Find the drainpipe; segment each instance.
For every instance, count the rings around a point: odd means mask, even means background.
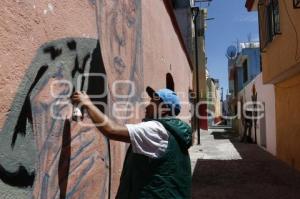
[[[196,109],[199,102],[199,71],[198,48],[198,33],[197,20],[199,13],[199,8],[197,7],[193,7],[192,9],[193,13],[193,17],[195,36],[195,59],[196,79],[196,99],[194,109],[194,116],[196,121],[195,125],[197,129],[197,135],[198,137],[197,144],[200,145],[200,129],[198,117],[197,117],[199,113],[197,112],[200,112]]]

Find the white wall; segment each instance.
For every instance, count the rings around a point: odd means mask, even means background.
[[[276,155],[276,126],[275,103],[275,99],[274,86],[270,84],[263,84],[262,79],[262,73],[260,73],[257,77],[248,84],[244,89],[240,91],[238,95],[238,99],[242,99],[240,98],[243,97],[243,102],[251,101],[253,83],[255,85],[257,93],[257,101],[264,102],[265,104],[265,122],[266,144],[266,150],[273,154],[274,155]],[[261,133],[264,133],[263,126],[261,126],[262,121],[257,121],[257,141],[258,145],[261,145],[262,143],[261,137]],[[240,135],[243,131],[243,128],[241,120],[239,120],[239,125]],[[254,129],[253,131],[253,137],[254,135]]]

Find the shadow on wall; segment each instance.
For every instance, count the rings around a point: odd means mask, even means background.
[[[71,119],[72,106],[69,98],[74,90],[84,90],[90,95],[102,95],[101,97],[91,99],[95,102],[107,103],[107,96],[102,94],[106,91],[105,70],[103,64],[98,40],[82,38],[67,38],[47,43],[40,47],[35,58],[25,74],[11,107],[9,115],[0,134],[0,180],[7,185],[20,188],[32,187],[28,191],[32,192],[33,198],[105,198],[108,193],[109,177],[109,141],[92,125],[85,126]],[[90,119],[86,113],[82,119],[83,123],[91,123]],[[98,105],[99,110],[105,111],[103,106]],[[93,74],[93,76],[82,75],[86,73]]]

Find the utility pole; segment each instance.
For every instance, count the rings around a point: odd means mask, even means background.
[[[197,105],[199,101],[199,71],[198,67],[199,63],[198,58],[198,30],[197,21],[199,13],[199,7],[194,7],[192,8],[193,14],[194,29],[195,35],[195,60],[196,78],[195,76],[196,82],[196,100],[194,103],[194,112],[195,124],[197,131],[198,141],[198,145],[200,145],[200,129],[198,117],[197,118],[198,114]]]

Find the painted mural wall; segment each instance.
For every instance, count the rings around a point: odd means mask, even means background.
[[[95,26],[95,5],[89,1],[5,1],[1,1],[0,34],[1,47],[0,51],[1,69],[0,79],[1,83],[0,88],[1,99],[0,104],[1,141],[0,158],[0,192],[1,198],[28,198],[33,197],[37,198],[72,197],[78,196],[78,190],[84,184],[89,177],[81,180],[84,169],[98,173],[105,164],[101,157],[107,150],[105,146],[97,150],[97,155],[87,159],[82,166],[77,167],[78,163],[85,159],[81,152],[85,145],[80,144],[80,137],[88,145],[85,151],[89,154],[88,150],[95,150],[101,142],[98,138],[103,139],[88,129],[86,134],[82,134],[81,130],[77,129],[70,134],[71,124],[66,120],[54,120],[49,117],[50,105],[61,100],[46,96],[50,94],[49,85],[54,81],[64,79],[72,79],[71,73],[77,74],[75,67],[82,69],[81,67],[88,66],[92,58],[92,54],[97,45],[97,30]],[[57,94],[66,92],[71,89],[68,85],[57,84]],[[74,172],[78,168],[78,176],[67,174]],[[96,163],[100,163],[100,167],[95,168]],[[103,172],[95,175],[101,176]],[[102,190],[95,195],[100,195]],[[87,186],[88,190],[93,186]],[[68,188],[66,182],[70,183]],[[74,187],[77,182],[78,186]]]
[[[144,114],[142,104],[146,105],[147,99],[144,90],[148,85],[156,89],[166,87],[166,74],[172,75],[175,87],[185,105],[180,116],[189,122],[190,106],[187,93],[192,86],[191,64],[177,27],[170,1],[123,0],[73,1],[12,1],[4,0],[0,8],[0,54],[1,80],[0,91],[1,96],[0,107],[0,196],[6,198],[114,198],[118,185],[124,157],[128,146],[106,139],[92,123],[83,109],[83,117],[73,117],[73,107],[69,98],[76,89],[86,91],[99,108],[120,124],[142,121]],[[133,109],[127,107],[128,102],[133,104]],[[115,110],[116,103],[123,111]],[[134,111],[139,113],[131,116]]]
[[[260,73],[255,79],[248,83],[246,87],[238,93],[238,99],[243,101],[243,105],[244,103],[252,101],[253,91],[253,86],[255,87],[257,94],[257,102],[261,103],[264,108],[265,109],[261,112],[265,115],[255,123],[257,123],[256,129],[257,137],[257,143],[268,151],[274,155],[276,155],[276,122],[275,101],[275,90],[273,85],[269,84],[263,84],[262,73]],[[243,120],[239,120],[239,132],[241,136],[245,128],[244,127],[242,121]],[[255,139],[254,130],[254,126],[253,124],[252,134],[252,138]]]
[[[41,45],[54,40],[70,37],[91,38],[97,38],[97,29],[95,26],[95,5],[90,1],[74,0],[76,1],[67,0],[61,1],[29,0],[2,0],[0,8],[0,40],[1,44],[0,49],[1,70],[0,79],[0,94],[1,98],[0,105],[0,121],[1,127],[6,118],[12,101],[17,91],[17,89],[28,67],[31,63],[37,51]]]

